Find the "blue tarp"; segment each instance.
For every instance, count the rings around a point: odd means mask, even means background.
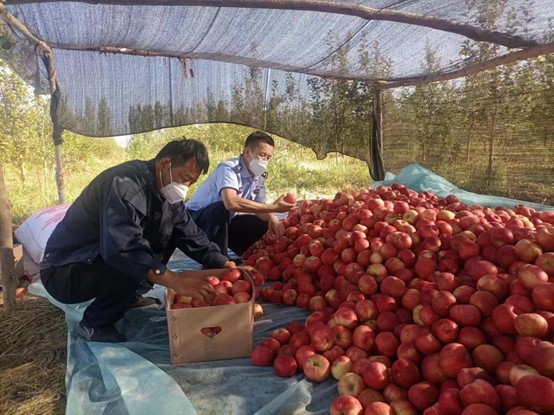
[[[495,206],[513,207],[514,205],[523,204],[537,210],[547,210],[554,209],[554,206],[550,206],[519,200],[489,195],[482,195],[466,191],[457,187],[442,177],[433,173],[415,162],[405,167],[396,175],[390,173],[386,173],[385,180],[372,183],[371,188],[374,189],[381,185],[389,186],[395,183],[400,183],[415,191],[420,192],[428,191],[440,197],[445,197],[451,194],[457,196],[459,200],[467,204],[478,204],[484,206]]]

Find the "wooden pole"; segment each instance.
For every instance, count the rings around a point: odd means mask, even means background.
[[[58,195],[58,204],[64,204],[66,201],[64,177],[63,149],[62,148],[63,141],[61,137],[62,131],[60,129],[58,138],[56,135],[56,132],[54,132],[54,146],[56,165],[56,175],[55,173]]]
[[[7,192],[3,171],[3,165],[0,163],[0,280],[2,284],[3,291],[2,292],[4,304],[4,311],[7,315],[13,310],[15,303],[17,283],[16,278],[13,249],[12,226],[12,220],[11,209]]]
[[[83,3],[99,4],[177,6],[191,6],[267,9],[294,10],[311,11],[354,16],[369,20],[390,21],[427,27],[448,32],[456,33],[479,42],[488,42],[512,48],[528,47],[538,45],[537,41],[506,33],[479,28],[466,23],[413,13],[383,8],[384,9],[373,8],[362,4],[333,2],[317,0],[167,0],[163,1],[141,0],[130,1],[120,0],[82,0]],[[11,0],[9,4],[18,4],[33,3],[37,0]],[[76,1],[74,0],[61,0],[65,1]]]
[[[373,123],[371,142],[372,178],[375,180],[383,180],[385,175],[384,166],[382,155],[383,144],[382,129],[383,116],[382,113],[382,96],[381,89],[377,87],[374,87],[373,92],[374,92],[373,103]]]

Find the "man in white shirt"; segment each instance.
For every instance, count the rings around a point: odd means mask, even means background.
[[[272,137],[262,131],[256,131],[247,137],[243,152],[240,156],[221,162],[196,191],[186,206],[196,224],[207,234],[208,238],[219,246],[223,255],[228,255],[229,248],[239,256],[265,233],[269,232],[281,236],[284,230],[283,226],[273,213],[290,211],[295,205],[284,201],[285,194],[272,203],[266,203],[266,191],[265,180],[267,176],[266,168],[273,155],[275,145]]]

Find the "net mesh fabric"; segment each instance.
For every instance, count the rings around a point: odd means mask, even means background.
[[[463,35],[412,24],[315,11],[195,6],[137,5],[112,5],[69,2],[7,4],[7,10],[53,48],[60,101],[55,114],[60,127],[88,136],[114,136],[188,124],[216,122],[231,122],[260,128],[312,148],[320,159],[334,150],[367,161],[373,178],[376,174],[373,161],[377,150],[372,144],[373,80],[396,81],[428,74],[445,74],[510,52],[505,46],[471,40]],[[545,185],[552,185],[552,105],[552,55],[541,61],[534,59],[452,81],[383,91],[384,124],[382,149],[386,170],[395,171],[413,160],[472,190],[543,201]],[[554,9],[549,0],[457,1],[371,1],[330,1],[336,5],[363,5],[386,12],[390,10],[470,24],[480,29],[504,33],[544,45],[552,41]],[[38,91],[48,92],[46,69],[30,44],[14,31],[15,46],[1,53]],[[110,52],[104,48],[125,48],[124,52],[164,56],[142,56]]]

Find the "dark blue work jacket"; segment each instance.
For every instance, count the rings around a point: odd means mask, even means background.
[[[156,185],[154,160],[146,161],[133,160],[108,169],[97,176],[84,190],[69,208],[64,218],[57,226],[48,240],[41,266],[42,269],[79,262],[84,263],[92,263],[98,255],[106,262],[122,273],[143,281],[150,269],[163,269],[162,256],[170,241],[191,258],[209,268],[221,268],[228,259],[223,256],[215,243],[210,242],[202,230],[198,228],[185,208],[183,201],[172,205],[162,197]]]

